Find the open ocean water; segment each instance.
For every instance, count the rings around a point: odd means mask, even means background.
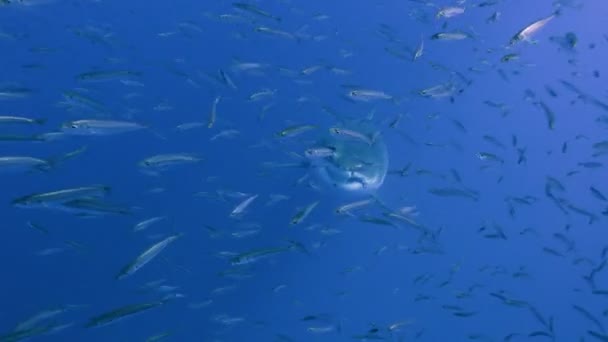
[[[236,1],[0,0],[0,341],[73,341],[80,342],[225,341],[300,342],[331,341],[505,341],[608,342],[608,88],[605,83],[608,63],[608,3],[604,0],[364,0],[358,1],[250,0]]]

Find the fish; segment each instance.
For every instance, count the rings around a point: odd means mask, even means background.
[[[238,88],[231,78],[228,73],[227,73],[221,69],[218,70],[218,71],[220,78],[221,81],[226,85],[235,90]]]
[[[214,125],[216,120],[217,114],[217,106],[220,100],[221,100],[221,96],[217,96],[214,100],[212,104],[212,105],[208,121],[208,125],[207,126],[208,128],[212,128]]]
[[[23,99],[30,96],[33,91],[29,88],[13,86],[8,86],[6,87],[0,87],[0,100],[14,100]]]
[[[239,131],[235,129],[225,129],[227,130],[223,130],[212,136],[209,140],[210,141],[214,141],[221,138],[227,139],[232,138],[240,134],[240,131]]]
[[[260,26],[255,28],[255,32],[257,32],[275,36],[294,40],[300,40],[294,34],[281,30],[275,29],[268,27],[264,26]]]
[[[290,251],[296,250],[298,249],[303,250],[303,246],[291,240],[289,246],[267,248],[257,249],[245,252],[237,255],[230,259],[231,266],[239,266],[254,263],[264,258]]]
[[[0,156],[0,173],[5,172],[19,172],[36,170],[41,171],[46,171],[50,170],[52,166],[52,162],[43,159],[26,156]]]
[[[70,306],[62,306],[60,307],[43,310],[37,313],[26,320],[20,323],[13,329],[13,333],[27,331],[34,328],[44,321],[52,319],[57,316],[66,312],[72,307]],[[5,341],[1,338],[0,336],[0,341]]]
[[[259,16],[272,19],[278,22],[281,22],[281,18],[273,15],[268,12],[265,11],[254,5],[246,3],[238,2],[234,2],[232,5],[233,7],[256,15]]]
[[[156,155],[146,158],[139,162],[139,166],[144,169],[152,172],[157,171],[162,171],[166,170],[171,167],[178,165],[197,163],[203,160],[202,158],[195,154],[189,153],[174,153],[170,154],[162,154]]]
[[[95,112],[105,112],[106,110],[105,106],[99,101],[94,99],[89,96],[82,93],[82,89],[77,91],[73,90],[63,91],[62,95],[65,101],[60,103],[61,105],[69,107],[71,109],[83,109]]]
[[[73,213],[79,216],[102,216],[108,214],[128,215],[131,214],[131,209],[125,206],[108,203],[95,198],[88,198],[78,198],[63,202],[57,206],[57,209]]]
[[[451,7],[445,7],[439,10],[437,14],[436,13],[436,18],[451,18],[462,14],[466,11],[464,7],[457,7],[453,6]]]
[[[287,127],[284,129],[276,133],[276,136],[280,138],[288,138],[300,135],[300,134],[316,129],[317,127],[316,125],[304,124],[302,125],[296,125]]]
[[[138,222],[133,228],[133,232],[136,232],[148,229],[150,226],[154,224],[164,220],[167,219],[167,216],[156,216],[158,217],[154,217]]]
[[[593,196],[600,200],[605,202],[608,201],[608,197],[607,199],[606,196],[596,188],[592,186],[589,188]]]
[[[349,91],[346,95],[349,98],[354,100],[366,102],[378,100],[392,100],[394,97],[382,91],[377,90],[365,89],[354,89]]]
[[[108,325],[150,310],[161,306],[165,304],[166,300],[151,302],[144,303],[134,304],[123,306],[118,308],[90,318],[89,322],[84,327],[90,328],[94,328]]]
[[[423,97],[438,99],[441,98],[452,98],[458,91],[455,85],[450,82],[446,82],[448,83],[444,83],[424,89],[418,91],[417,94]]]
[[[369,145],[373,145],[379,134],[379,132],[374,133],[371,137],[363,133],[353,130],[344,128],[336,127],[331,127],[329,130],[331,134],[340,136],[353,138],[359,140],[368,144]]]
[[[478,152],[476,155],[480,160],[490,162],[497,162],[501,164],[503,164],[504,163],[504,159],[497,155],[492,153],[486,152]]]
[[[105,120],[85,119],[75,121],[67,122],[62,125],[62,132],[69,135],[90,136],[101,136],[119,134],[145,129],[147,126],[135,122],[125,121]]]
[[[552,14],[544,18],[538,20],[528,25],[519,31],[513,36],[509,42],[510,46],[522,41],[526,41],[531,42],[531,37],[535,34],[552,20],[560,13],[557,11]]]
[[[102,71],[94,71],[82,73],[76,77],[79,81],[92,82],[108,81],[118,79],[133,77],[138,77],[142,75],[141,72],[139,72],[128,70],[106,70]]]
[[[144,341],[146,342],[153,342],[160,341],[172,335],[173,334],[169,331],[166,331],[149,337]]]
[[[374,198],[370,198],[368,199],[362,200],[349,203],[342,205],[335,209],[336,214],[350,214],[351,211],[367,206],[375,202],[377,200]]]
[[[516,53],[510,53],[501,57],[501,62],[506,63],[514,60],[518,60],[520,56]]]
[[[252,101],[258,101],[263,99],[266,98],[274,96],[277,90],[275,89],[269,89],[265,88],[249,96],[249,100]]]
[[[541,108],[545,114],[547,122],[547,125],[549,129],[553,130],[555,125],[555,115],[553,111],[542,101],[540,101],[536,104],[541,107]]]
[[[421,35],[420,39],[420,43],[414,53],[412,58],[414,62],[415,61],[421,57],[423,57],[422,56],[424,52],[424,37]]]
[[[468,33],[458,31],[454,31],[452,32],[441,32],[433,34],[430,39],[433,40],[453,41],[458,40],[462,40],[472,38]]]
[[[297,211],[290,221],[291,226],[292,225],[296,225],[302,222],[305,218],[309,216],[310,214],[316,207],[319,203],[319,201],[316,201]]]
[[[579,162],[578,165],[579,166],[586,168],[594,169],[595,168],[599,168],[603,166],[603,164],[599,162]]]
[[[600,341],[604,342],[608,342],[608,334],[601,332],[597,332],[592,330],[588,330],[587,333],[591,336],[595,338]]]
[[[0,125],[9,124],[19,124],[38,125],[42,125],[46,123],[47,119],[43,118],[32,119],[32,118],[18,116],[10,115],[0,115]]]
[[[100,185],[94,185],[90,186],[86,186],[74,188],[70,188],[43,193],[38,193],[20,197],[12,201],[13,205],[20,207],[30,208],[33,207],[45,207],[63,203],[80,198],[92,198],[105,196],[110,190],[110,186]]]
[[[133,261],[123,267],[120,272],[116,275],[115,279],[120,280],[132,275],[143,267],[147,264],[157,256],[167,247],[172,243],[178,239],[183,236],[183,233],[179,233],[167,237],[159,242],[156,243],[148,248],[134,259]]]
[[[237,217],[241,216],[244,212],[259,195],[256,194],[248,197],[240,203],[231,211],[230,216],[231,217]]]
[[[306,157],[311,159],[324,158],[332,157],[336,155],[336,148],[335,148],[331,146],[319,146],[317,147],[312,147],[306,150],[305,150],[304,154]]]
[[[592,314],[589,311],[582,307],[577,305],[572,305],[572,308],[583,316],[597,326],[598,329],[603,333],[605,333],[605,329],[603,325],[599,319],[598,319]]]
[[[433,188],[429,189],[429,193],[437,196],[446,197],[462,197],[470,199],[477,201],[479,200],[479,194],[476,192],[471,190],[463,189],[452,187],[448,187],[446,188]]]
[[[205,123],[201,122],[188,122],[186,123],[182,123],[175,127],[176,130],[181,131],[185,131],[193,129],[198,128],[205,126]]]

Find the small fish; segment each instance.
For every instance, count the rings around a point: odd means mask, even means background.
[[[62,125],[62,131],[66,134],[73,135],[94,136],[111,135],[130,132],[140,130],[147,127],[135,122],[107,120],[78,120],[76,121],[67,122]]]
[[[35,119],[24,117],[8,115],[0,115],[0,125],[9,124],[24,124],[37,125],[41,125],[45,124],[47,120],[42,118],[38,119]]]
[[[65,189],[49,192],[29,195],[18,198],[12,201],[13,205],[20,207],[24,207],[28,208],[35,207],[51,207],[54,205],[67,202],[79,198],[92,198],[105,196],[110,191],[110,187],[101,185],[95,185],[93,186],[89,186]]]
[[[351,211],[357,209],[370,205],[370,204],[375,202],[377,200],[374,198],[369,198],[371,199],[367,199],[349,203],[336,208],[335,212],[338,214],[350,214]]]
[[[217,115],[217,106],[220,100],[221,100],[221,96],[217,96],[214,100],[212,104],[211,110],[209,116],[207,128],[212,128],[215,123]]]
[[[462,14],[465,12],[465,8],[461,7],[445,7],[441,9],[440,9],[436,15],[436,18],[451,18]]]
[[[462,197],[470,199],[477,201],[479,200],[479,195],[477,192],[465,189],[456,188],[452,187],[446,188],[433,188],[429,189],[429,192],[434,195],[444,197]]]
[[[307,206],[297,211],[297,212],[292,218],[290,222],[291,225],[296,225],[302,222],[306,217],[310,215],[310,214],[316,207],[319,203],[319,201],[315,201]]]
[[[285,38],[293,40],[299,40],[294,34],[284,31],[270,28],[270,27],[263,26],[255,27],[255,31],[258,32],[283,38]]]
[[[312,74],[317,71],[325,67],[322,65],[315,65],[304,69],[300,71],[301,74],[307,76]]]
[[[47,171],[51,169],[52,165],[49,161],[37,158],[25,156],[0,156],[0,173],[5,172],[20,172],[36,170],[41,171]]]
[[[156,223],[164,220],[168,218],[165,216],[159,216],[157,217],[153,217],[142,221],[136,224],[133,228],[133,232],[135,232],[142,231],[147,229],[151,226]]]
[[[272,19],[278,22],[281,22],[281,18],[273,15],[261,9],[256,6],[251,4],[238,2],[235,2],[231,5],[236,8],[256,15],[263,17]]]
[[[128,215],[131,214],[131,209],[127,207],[104,202],[95,198],[77,198],[64,202],[57,206],[58,209],[76,214],[78,216],[102,216],[108,214]]]
[[[597,189],[591,185],[590,190],[593,196],[602,201],[608,201],[608,198],[605,197],[602,192],[601,192]]]
[[[421,34],[420,43],[415,51],[413,55],[413,61],[415,61],[421,57],[423,57],[422,56],[424,52],[424,38]]]
[[[27,88],[21,87],[15,87],[11,86],[9,87],[0,87],[0,100],[16,100],[25,98],[31,95],[32,91],[32,90]]]
[[[262,259],[278,254],[286,252],[295,250],[299,248],[303,248],[296,243],[291,241],[290,245],[283,247],[265,248],[261,249],[257,249],[239,254],[234,257],[230,260],[231,265],[235,266],[239,266],[254,263]]]
[[[337,330],[337,327],[333,325],[328,325],[326,326],[312,326],[307,328],[307,331],[312,333],[319,334],[323,334],[332,332]]]
[[[14,332],[21,332],[29,330],[38,326],[44,321],[52,319],[55,317],[68,311],[69,307],[58,307],[56,308],[48,309],[38,312],[26,320],[17,324],[13,331]]]
[[[365,89],[353,89],[347,93],[347,97],[354,100],[366,102],[378,100],[392,100],[393,98],[392,96],[382,91],[377,90]]]
[[[522,41],[526,41],[531,42],[531,37],[547,24],[559,14],[559,12],[556,12],[542,19],[538,20],[527,26],[515,34],[510,40],[509,45],[513,45],[517,43]]]
[[[508,54],[507,54],[502,57],[501,58],[501,62],[506,63],[514,60],[518,60],[519,58],[519,54],[515,53],[510,53]]]
[[[219,69],[218,72],[220,76],[220,80],[226,85],[235,90],[238,88],[228,74],[221,69]]]
[[[432,35],[431,38],[433,40],[442,40],[447,41],[462,40],[467,39],[472,37],[468,34],[463,32],[455,31],[453,32],[440,32]]]
[[[147,342],[153,342],[160,341],[171,336],[172,333],[168,331],[167,331],[149,337],[144,341]]]
[[[243,230],[234,232],[230,234],[232,237],[237,238],[244,238],[253,236],[258,234],[262,230],[258,229],[250,229],[248,230]]]
[[[284,138],[294,137],[303,133],[317,128],[317,126],[315,125],[303,124],[305,125],[297,125],[288,127],[284,129],[277,133],[276,134],[277,137]]]
[[[500,18],[501,16],[501,12],[495,11],[491,16],[486,19],[486,23],[493,23],[497,22]]]
[[[304,153],[307,158],[315,159],[318,158],[323,158],[332,157],[336,155],[336,148],[335,148],[331,146],[320,146],[318,147],[314,147],[307,149]]]
[[[458,91],[454,84],[449,82],[437,85],[424,89],[418,91],[417,94],[424,97],[437,99],[442,98],[452,98]]]
[[[228,138],[232,138],[240,134],[240,132],[238,130],[234,129],[225,129],[227,130],[223,130],[218,133],[214,135],[208,140],[213,141],[214,141],[221,138],[228,139]]]
[[[549,129],[553,130],[555,125],[555,115],[553,111],[542,101],[540,101],[536,104],[541,107],[541,108],[545,114],[547,122],[547,125]]]
[[[379,132],[376,133],[371,137],[363,133],[356,131],[348,129],[337,127],[331,127],[329,130],[331,134],[340,136],[351,137],[366,143],[372,146],[376,139],[379,134]]]
[[[265,89],[263,89],[249,96],[249,100],[252,101],[258,101],[263,99],[266,98],[274,96],[277,90]]]
[[[272,206],[282,201],[288,200],[290,197],[285,195],[279,194],[270,194],[269,197],[270,197],[269,201],[264,205],[268,206]]]
[[[489,135],[485,135],[481,138],[483,138],[483,140],[488,142],[494,145],[495,146],[503,149],[507,147],[500,141],[496,137]]]
[[[179,131],[185,131],[193,129],[198,128],[205,126],[205,123],[201,122],[187,122],[189,123],[184,123],[177,126],[176,127],[175,129]]]
[[[145,303],[129,305],[118,308],[102,314],[91,318],[85,327],[90,328],[105,326],[135,315],[164,305],[167,301],[161,301]]]
[[[149,157],[139,162],[139,166],[144,169],[154,174],[156,172],[160,171],[164,171],[174,166],[188,164],[197,163],[203,160],[202,158],[194,154],[188,153],[174,153],[172,154],[161,154]]]
[[[477,155],[478,158],[483,161],[496,162],[503,164],[504,163],[504,159],[495,154],[487,152],[478,152]]]
[[[603,166],[603,164],[599,162],[579,162],[578,165],[579,166],[586,168],[594,169],[595,168],[599,168]]]
[[[117,274],[116,279],[119,280],[131,275],[135,273],[152,260],[161,252],[173,242],[182,236],[183,234],[179,233],[179,234],[172,235],[151,246],[148,248],[138,256],[130,263],[123,267],[123,269]]]
[[[234,208],[230,214],[230,217],[237,217],[241,216],[244,212],[250,205],[259,195],[256,194],[248,197],[240,203]]]
[[[124,78],[125,77],[138,77],[142,74],[139,72],[127,70],[112,70],[110,71],[96,71],[83,73],[78,75],[77,79],[81,81],[93,82],[102,81],[106,81]]]

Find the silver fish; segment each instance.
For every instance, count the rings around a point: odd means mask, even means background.
[[[146,126],[135,122],[107,120],[98,120],[93,119],[89,120],[80,120],[67,122],[62,125],[62,131],[67,134],[72,135],[94,136],[103,135],[110,135],[130,132],[145,129]]]
[[[182,232],[178,234],[172,235],[151,246],[148,248],[131,262],[128,264],[117,274],[116,279],[122,279],[135,273],[152,260],[168,246],[183,235]]]

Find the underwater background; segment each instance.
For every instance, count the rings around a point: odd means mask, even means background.
[[[608,59],[607,2],[600,0],[471,0],[449,1],[401,0],[327,1],[280,0],[234,1],[0,0],[0,341],[608,341],[608,173],[608,89],[604,78]]]

